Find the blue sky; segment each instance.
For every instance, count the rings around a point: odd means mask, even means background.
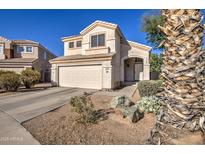
[[[101,20],[118,24],[125,36],[129,40],[134,41],[145,44],[145,45],[149,45],[145,38],[146,34],[141,31],[142,17],[145,15],[159,14],[159,10],[0,10],[1,23],[0,24],[0,36],[3,36],[9,39],[28,39],[36,41],[41,43],[58,56],[63,55],[63,44],[61,41],[61,37],[72,35],[78,35],[80,31],[96,20]],[[152,51],[155,53],[159,53],[159,51]],[[204,15],[205,14],[205,10],[202,10]]]

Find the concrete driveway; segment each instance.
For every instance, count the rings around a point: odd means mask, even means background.
[[[44,89],[35,91],[26,92],[22,92],[9,95],[5,96],[0,95],[0,144],[15,144],[13,145],[19,144],[23,145],[28,144],[39,144],[39,142],[35,140],[35,138],[20,124],[23,122],[36,117],[40,115],[53,110],[69,102],[69,99],[73,96],[81,95],[85,92],[95,92],[95,90],[84,89],[70,88],[55,87],[55,88]]]
[[[95,90],[84,89],[72,88],[55,87],[51,88],[47,88],[49,89],[35,91],[18,93],[6,96],[0,96],[0,110],[4,111],[15,119],[20,123],[33,118],[47,112],[55,109],[67,103],[72,96],[82,95],[85,92],[94,92]]]

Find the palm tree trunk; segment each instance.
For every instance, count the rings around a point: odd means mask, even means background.
[[[163,81],[162,91],[158,95],[161,101],[162,106],[160,113],[157,118],[157,122],[154,129],[151,133],[151,142],[155,144],[158,141],[153,139],[156,132],[160,132],[159,130],[162,125],[169,125],[172,127],[194,131],[201,130],[205,132],[205,63],[204,56],[205,58],[205,53],[202,48],[203,46],[203,32],[204,28],[202,24],[203,17],[200,10],[194,9],[189,10],[183,9],[179,9],[175,10],[162,10],[162,14],[166,19],[165,25],[163,27],[159,26],[159,28],[165,33],[166,39],[160,44],[163,44],[165,48],[163,55],[163,63],[161,76],[164,82]]]

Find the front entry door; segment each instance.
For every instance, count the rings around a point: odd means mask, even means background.
[[[135,80],[138,81],[140,80],[140,72],[143,72],[143,64],[141,63],[136,63],[135,66]]]

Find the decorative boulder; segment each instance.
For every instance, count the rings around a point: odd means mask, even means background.
[[[123,96],[117,96],[112,99],[111,104],[111,108],[116,108],[121,107],[122,108],[131,106],[133,104],[129,99],[127,96],[121,95]]]
[[[144,112],[142,112],[138,109],[129,117],[128,118],[134,123],[135,123],[142,119],[144,116]]]
[[[136,123],[137,122],[144,117],[144,113],[139,110],[137,105],[132,105],[134,106],[127,107],[123,109],[122,113],[124,118],[128,118],[131,122]]]
[[[116,108],[120,111],[121,115],[122,113],[123,118],[128,118],[131,122],[135,123],[137,122],[144,117],[144,113],[140,111],[138,105],[134,104],[128,97],[123,95],[124,96],[117,96],[112,99],[111,104],[111,108],[117,109]]]

